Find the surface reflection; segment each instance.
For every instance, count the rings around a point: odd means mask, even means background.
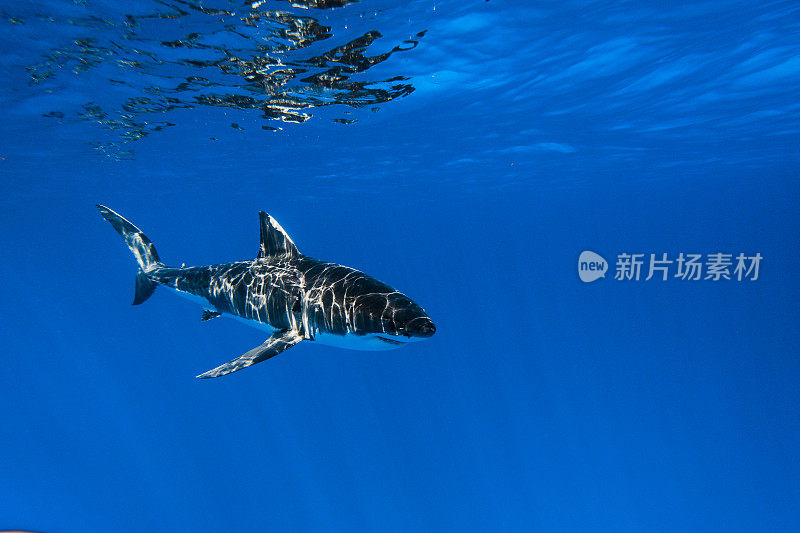
[[[206,106],[258,111],[265,120],[299,124],[312,118],[314,108],[338,104],[352,107],[377,106],[415,91],[409,77],[399,73],[370,77],[362,75],[396,53],[414,49],[426,31],[421,31],[398,43],[378,42],[384,37],[379,29],[372,29],[353,37],[347,27],[348,9],[338,9],[355,2],[340,0],[294,0],[285,3],[288,10],[268,10],[266,2],[247,3],[222,2],[225,7],[210,7],[196,2],[175,0],[153,2],[146,13],[104,17],[95,16],[61,19],[37,14],[40,22],[85,28],[91,35],[73,40],[69,45],[50,49],[41,61],[28,67],[31,84],[43,86],[49,93],[62,89],[67,75],[89,77],[92,101],[85,102],[78,115],[103,127],[120,131],[117,142],[94,145],[98,150],[111,154],[120,154],[119,144],[139,139],[176,123],[142,118],[144,114],[165,114],[176,109]],[[333,27],[341,25],[349,40],[337,45]],[[310,9],[332,11],[324,20],[308,15]],[[125,95],[122,102],[109,101],[112,94]],[[48,116],[58,116],[63,110],[52,110]],[[302,8],[304,13],[292,12],[291,8]],[[337,118],[336,122],[349,123],[354,121]],[[277,128],[265,125],[265,131]]]

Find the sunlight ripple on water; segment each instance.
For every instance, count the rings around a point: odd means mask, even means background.
[[[358,75],[389,59],[395,53],[414,49],[426,31],[420,30],[402,42],[371,46],[382,38],[382,33],[374,28],[353,36],[345,27],[336,29],[337,19],[315,17],[316,12],[295,8],[331,9],[354,3],[340,0],[305,0],[292,2],[293,11],[267,9],[266,3],[220,2],[221,7],[211,8],[200,2],[175,0],[150,3],[149,10],[135,14],[102,14],[94,5],[94,15],[63,18],[34,14],[34,22],[85,29],[85,36],[73,39],[66,45],[50,49],[42,60],[27,67],[31,83],[53,92],[70,76],[88,76],[95,94],[123,94],[123,101],[98,102],[97,98],[81,103],[79,116],[120,133],[113,143],[94,143],[99,151],[113,155],[125,154],[119,146],[175,124],[171,122],[146,120],[141,115],[202,106],[257,110],[269,121],[300,123],[312,118],[312,109],[339,103],[351,107],[377,106],[415,91],[408,77],[398,74],[369,79]],[[56,109],[45,113],[45,117],[64,118],[64,111]],[[348,36],[346,42],[332,38],[339,29]],[[349,123],[348,118],[333,118],[336,122]],[[264,124],[261,128],[272,131],[277,127]],[[15,24],[24,24],[28,21],[17,17]]]

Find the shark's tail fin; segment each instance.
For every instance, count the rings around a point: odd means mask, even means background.
[[[101,214],[123,238],[139,264],[139,271],[136,277],[135,286],[135,294],[133,305],[141,304],[152,295],[157,285],[147,274],[159,266],[163,265],[160,260],[153,244],[142,231],[114,211],[102,205],[96,205]]]

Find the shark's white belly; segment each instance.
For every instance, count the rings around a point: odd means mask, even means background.
[[[374,351],[390,350],[402,347],[406,343],[401,341],[396,344],[382,340],[374,335],[358,335],[352,334],[344,335],[338,335],[327,333],[319,333],[314,337],[314,341],[320,344],[337,347],[355,350]]]
[[[211,307],[207,299],[203,297],[192,294],[188,292],[183,291],[169,285],[164,284],[163,286],[169,289],[180,296],[188,300],[201,305],[206,308]]]

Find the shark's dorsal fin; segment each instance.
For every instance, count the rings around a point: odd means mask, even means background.
[[[292,257],[296,257],[300,255],[295,245],[291,239],[276,220],[265,212],[259,212],[260,224],[260,248],[257,258],[263,258],[282,255]]]

